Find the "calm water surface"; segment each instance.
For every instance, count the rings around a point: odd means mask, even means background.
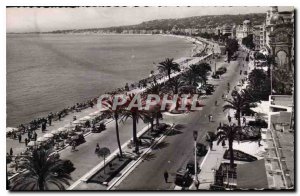
[[[16,126],[22,123],[28,122],[34,118],[44,116],[51,112],[55,112],[79,102],[96,97],[105,92],[119,87],[123,87],[126,82],[130,83],[149,76],[150,71],[156,69],[157,63],[167,58],[178,58],[189,54],[193,45],[185,40],[177,38],[155,35],[28,35],[7,35],[7,126]]]

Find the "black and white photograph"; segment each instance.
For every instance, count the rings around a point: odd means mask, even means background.
[[[207,191],[296,191],[295,107],[296,85],[295,54],[296,8],[293,4],[282,6],[274,4],[269,6],[40,6],[5,6],[6,27],[5,46],[6,88],[2,90],[6,100],[5,120],[6,136],[6,188],[7,192],[26,191],[178,191],[186,192]]]

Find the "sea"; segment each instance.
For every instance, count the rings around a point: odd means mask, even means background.
[[[192,43],[184,39],[169,36],[153,35],[105,35],[93,34],[88,35],[80,34],[7,34],[6,38],[6,76],[7,84],[6,88],[7,108],[7,126],[17,126],[22,123],[27,123],[35,118],[40,117],[47,116],[49,112],[57,112],[64,108],[89,99],[97,97],[104,93],[147,77],[149,76],[151,70],[156,70],[158,63],[168,58],[172,58],[176,59],[185,56],[189,56],[194,46]]]

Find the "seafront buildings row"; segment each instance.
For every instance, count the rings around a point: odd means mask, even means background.
[[[244,38],[251,36],[254,46],[254,50],[267,54],[276,55],[279,51],[281,56],[286,56],[289,62],[284,62],[281,60],[280,64],[289,64],[290,70],[292,66],[290,64],[294,64],[294,11],[279,11],[277,6],[272,6],[266,13],[266,17],[263,23],[255,26],[249,18],[241,23],[243,24],[225,24],[222,26],[213,27],[210,25],[200,28],[190,28],[182,29],[175,25],[173,26],[171,30],[155,29],[125,29],[121,30],[111,29],[98,29],[86,31],[84,30],[75,30],[70,33],[88,33],[111,34],[119,33],[120,34],[172,34],[179,35],[198,36],[202,34],[207,34],[217,36],[223,36],[235,39],[237,39],[241,45]]]

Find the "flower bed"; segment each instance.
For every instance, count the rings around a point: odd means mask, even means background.
[[[105,182],[109,182],[111,180],[127,165],[132,161],[132,158],[128,157],[124,157],[120,158],[118,157],[116,157],[113,159],[105,165],[106,166],[102,168],[87,181],[87,183],[99,183],[101,184]]]
[[[239,161],[252,162],[257,160],[257,158],[244,152],[237,150],[233,150],[234,158],[234,160]],[[223,156],[224,159],[226,159],[230,160],[230,154],[229,150],[226,150]]]

